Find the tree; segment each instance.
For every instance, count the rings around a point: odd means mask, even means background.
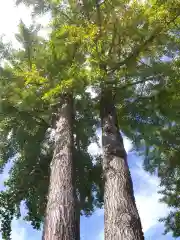
[[[177,24],[171,32],[171,36],[165,47],[165,55],[168,62],[168,71],[166,71],[166,79],[168,79],[167,85],[163,88],[159,94],[159,103],[156,107],[156,111],[158,111],[165,120],[166,117],[166,124],[163,124],[161,128],[152,135],[152,137],[146,147],[147,148],[145,162],[145,169],[153,174],[157,173],[160,179],[161,193],[162,197],[161,201],[167,204],[170,208],[170,212],[167,217],[161,218],[160,221],[165,223],[165,233],[172,232],[174,237],[180,237],[179,226],[179,118],[179,75],[179,37],[177,34],[179,30],[179,24]],[[152,147],[152,142],[153,138],[156,139],[156,145]]]
[[[2,231],[6,239],[10,234],[10,224],[14,215],[19,216],[19,209],[21,201],[25,200],[29,215],[25,218],[30,221],[35,228],[40,228],[40,224],[44,221],[44,215],[47,201],[46,198],[48,188],[50,165],[54,149],[54,144],[47,130],[53,128],[51,122],[52,114],[57,112],[54,108],[54,102],[50,103],[37,96],[44,96],[44,89],[41,88],[40,81],[44,81],[43,75],[51,77],[56,74],[59,74],[59,69],[57,68],[58,62],[51,61],[52,54],[45,41],[41,39],[39,43],[33,40],[29,51],[26,51],[27,41],[24,41],[24,34],[32,34],[31,31],[21,31],[23,34],[19,39],[26,44],[23,50],[14,53],[10,58],[11,62],[10,66],[6,66],[2,71],[1,81],[3,90],[1,93],[1,124],[2,140],[1,151],[2,157],[1,167],[2,169],[10,157],[14,157],[13,166],[10,173],[10,177],[6,183],[7,191],[1,193],[1,200],[3,208],[1,209],[2,225]],[[72,151],[74,165],[73,169],[75,187],[78,198],[78,215],[83,212],[87,215],[91,214],[95,200],[93,191],[97,188],[92,176],[96,175],[98,169],[92,165],[92,157],[88,154],[87,149],[90,141],[95,139],[95,130],[96,120],[91,116],[89,110],[93,107],[87,100],[90,96],[86,93],[82,93],[81,99],[75,98],[75,109],[70,113],[73,113],[73,132],[76,136],[73,142],[73,147]],[[26,28],[21,22],[20,28]],[[29,59],[31,59],[31,67],[29,67]],[[75,233],[77,239],[79,233]],[[31,53],[30,57],[26,53]],[[85,115],[87,120],[83,120]],[[53,100],[52,94],[49,94]],[[11,79],[11,84],[8,83]],[[36,35],[35,39],[38,39]]]

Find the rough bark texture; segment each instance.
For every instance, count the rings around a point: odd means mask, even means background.
[[[136,207],[133,189],[132,179],[131,178],[127,162],[127,156],[124,148],[123,141],[122,137],[119,130],[117,119],[115,106],[113,100],[112,92],[107,90],[102,93],[101,104],[102,135],[103,155],[103,169],[105,185],[104,201],[105,219],[105,240],[144,240],[144,237],[140,220],[138,212]]]
[[[57,114],[55,128],[55,144],[54,155],[51,164],[50,182],[47,205],[46,214],[44,225],[43,240],[76,240],[76,224],[75,203],[73,175],[72,146],[73,148],[72,119],[71,115],[72,113],[72,99],[66,97]]]

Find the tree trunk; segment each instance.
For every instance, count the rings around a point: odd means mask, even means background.
[[[123,141],[122,137],[120,133],[118,124],[115,106],[112,92],[109,90],[105,90],[102,92],[101,103],[101,109],[102,133],[103,159],[103,172],[105,184],[104,195],[105,226],[105,240],[144,240],[144,237],[140,220],[138,212],[136,207],[133,189],[133,186],[127,161],[127,155],[124,148]]]
[[[78,211],[76,215],[76,240],[80,240],[80,211]]]
[[[50,182],[46,212],[45,220],[44,225],[43,240],[76,240],[76,224],[75,194],[75,188],[73,180],[73,158],[72,154],[73,144],[72,117],[72,98],[65,96],[63,102],[63,104],[59,107],[56,118],[55,127],[55,145],[53,158],[51,163]]]

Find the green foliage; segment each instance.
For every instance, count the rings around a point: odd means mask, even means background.
[[[64,79],[71,75],[75,78],[74,71],[77,71],[77,65],[73,65],[69,60],[63,59],[62,55],[55,59],[49,43],[44,41],[44,47],[41,46],[42,39],[37,38],[37,42],[33,46],[35,53],[28,58],[24,58],[22,53],[26,54],[26,46],[19,52],[12,51],[11,63],[2,69],[1,80],[0,119],[1,142],[0,147],[0,153],[1,159],[0,166],[1,172],[12,157],[13,158],[12,167],[9,173],[9,177],[5,184],[6,190],[0,193],[0,201],[2,208],[0,208],[1,229],[4,239],[9,239],[11,230],[11,222],[14,216],[20,217],[19,208],[23,200],[27,209],[27,214],[24,219],[31,222],[34,228],[39,229],[43,222],[46,205],[46,200],[48,188],[50,163],[53,155],[53,139],[51,138],[52,126],[52,117],[56,110],[56,105],[60,100],[59,96],[63,91],[50,93],[56,89],[58,84],[65,84],[69,89],[73,89],[72,84],[68,85]],[[74,90],[75,95],[74,124],[75,146],[73,156],[75,164],[76,185],[81,213],[89,216],[93,211],[95,205],[101,206],[102,197],[99,202],[93,191],[96,191],[98,195],[102,191],[98,184],[101,173],[101,167],[93,164],[93,159],[87,151],[88,145],[97,138],[95,133],[97,121],[92,114],[94,110],[89,94],[84,92],[77,87],[77,91]],[[57,69],[57,65],[64,60],[63,66]],[[76,79],[82,80],[81,70]],[[29,68],[29,62],[31,62],[31,68]],[[48,98],[44,98],[47,94]],[[94,180],[93,176],[96,176]]]
[[[165,233],[172,232],[174,237],[180,237],[179,226],[179,214],[180,210],[179,201],[179,170],[180,142],[179,133],[180,127],[179,123],[180,118],[179,105],[179,76],[180,78],[179,65],[180,61],[179,54],[179,36],[177,33],[179,30],[179,25],[176,25],[171,31],[172,34],[167,41],[163,51],[162,51],[165,56],[167,56],[166,70],[163,71],[166,84],[159,89],[151,109],[152,109],[152,113],[150,115],[156,113],[161,120],[159,128],[144,128],[144,133],[148,135],[149,133],[149,138],[146,138],[146,142],[139,142],[143,139],[139,135],[136,139],[142,152],[144,155],[143,146],[146,150],[145,165],[145,169],[152,173],[157,173],[160,179],[161,193],[162,197],[161,201],[169,206],[170,212],[167,216],[159,220],[165,224]],[[150,111],[150,104],[148,108]]]
[[[145,164],[152,167],[152,171],[163,165],[167,166],[166,151],[176,143],[165,127],[170,125],[174,121],[178,125],[179,113],[178,108],[179,100],[179,62],[175,58],[177,53],[179,40],[177,36],[179,32],[178,25],[180,21],[179,14],[180,2],[175,0],[159,1],[121,1],[113,0],[98,2],[93,0],[78,2],[68,1],[67,5],[62,7],[62,1],[51,1],[36,0],[32,1],[18,1],[34,6],[34,11],[43,12],[49,10],[53,18],[51,23],[52,31],[49,41],[41,40],[21,24],[21,32],[24,43],[24,50],[13,55],[13,67],[3,70],[10,73],[12,77],[3,76],[4,85],[2,95],[3,101],[8,102],[16,109],[18,114],[30,114],[35,121],[34,129],[40,130],[36,123],[41,120],[51,126],[51,117],[54,112],[54,107],[59,101],[61,94],[73,92],[76,100],[80,97],[80,101],[75,102],[75,134],[80,137],[76,146],[75,158],[83,158],[83,161],[76,161],[82,164],[77,166],[77,187],[81,192],[81,198],[87,213],[92,211],[92,204],[87,206],[85,200],[87,195],[90,203],[94,201],[92,191],[92,185],[98,193],[98,197],[102,201],[103,185],[99,177],[101,170],[99,160],[95,169],[92,164],[92,159],[87,153],[87,147],[94,132],[92,126],[99,108],[99,101],[101,89],[108,86],[114,93],[117,107],[119,124],[121,129],[134,143],[136,149],[146,155]],[[15,184],[13,189],[18,189],[19,184],[18,175],[21,165],[28,163],[31,146],[37,137],[31,127],[31,123],[21,121],[20,129],[17,135],[11,135],[14,139],[13,150],[16,144],[15,152],[21,154],[14,166],[11,175]],[[43,210],[37,210],[45,194],[39,195],[41,184],[37,185],[37,189],[33,190],[31,180],[29,184],[22,185],[25,191],[20,200],[27,199],[28,210],[31,208],[29,216],[34,225],[42,219]],[[89,84],[98,94],[95,103],[84,93]],[[8,127],[3,131],[6,138],[9,131],[14,123],[15,115],[11,115],[10,123],[3,119],[2,123]],[[39,153],[42,147],[40,140],[36,158],[33,164],[27,165],[29,174],[39,158],[44,158]],[[171,64],[164,63],[162,59],[165,55],[171,59]],[[8,161],[9,155],[3,158],[2,166]],[[8,79],[13,79],[12,84],[7,84]],[[28,189],[29,195],[25,195],[27,191],[27,185],[32,190]],[[31,199],[33,194],[37,196],[36,200]],[[22,141],[29,139],[28,145]],[[44,140],[43,130],[40,138]],[[32,41],[30,35],[38,41]],[[35,52],[28,51],[35,47]],[[7,116],[3,109],[2,115]],[[23,171],[27,174],[25,166]],[[12,182],[7,187],[13,186]],[[84,110],[88,106],[88,112]],[[86,185],[80,185],[86,181]],[[26,40],[30,41],[28,45]]]

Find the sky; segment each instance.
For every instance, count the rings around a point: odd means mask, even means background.
[[[159,202],[160,195],[157,193],[159,189],[159,181],[156,176],[152,176],[143,170],[142,163],[142,159],[135,153],[131,151],[132,145],[129,139],[124,137],[124,141],[125,147],[128,153],[128,161],[133,181],[136,201],[137,206],[140,216],[146,240],[173,240],[171,234],[164,236],[162,234],[164,230],[163,224],[159,223],[158,220],[159,218],[167,215],[168,209],[166,205]],[[14,35],[17,31],[17,26],[21,18],[25,24],[30,25],[31,21],[30,11],[24,6],[16,7],[13,0],[7,0],[3,1],[1,0],[0,5],[0,35],[5,33],[5,40],[9,41],[13,41],[16,46],[18,46],[15,40]],[[81,217],[81,240],[103,240],[104,235],[103,228],[104,228],[103,224],[104,218],[102,209],[98,209],[91,217]],[[21,220],[14,220],[12,224],[12,240],[37,240],[41,239],[41,232],[33,230],[29,223],[27,223],[20,219]],[[89,148],[90,153],[95,153],[100,150],[98,148],[94,143]],[[0,188],[2,188],[3,182],[7,175],[7,169],[0,177]],[[38,20],[43,24],[47,23],[47,16]],[[0,234],[0,240],[2,239]]]

